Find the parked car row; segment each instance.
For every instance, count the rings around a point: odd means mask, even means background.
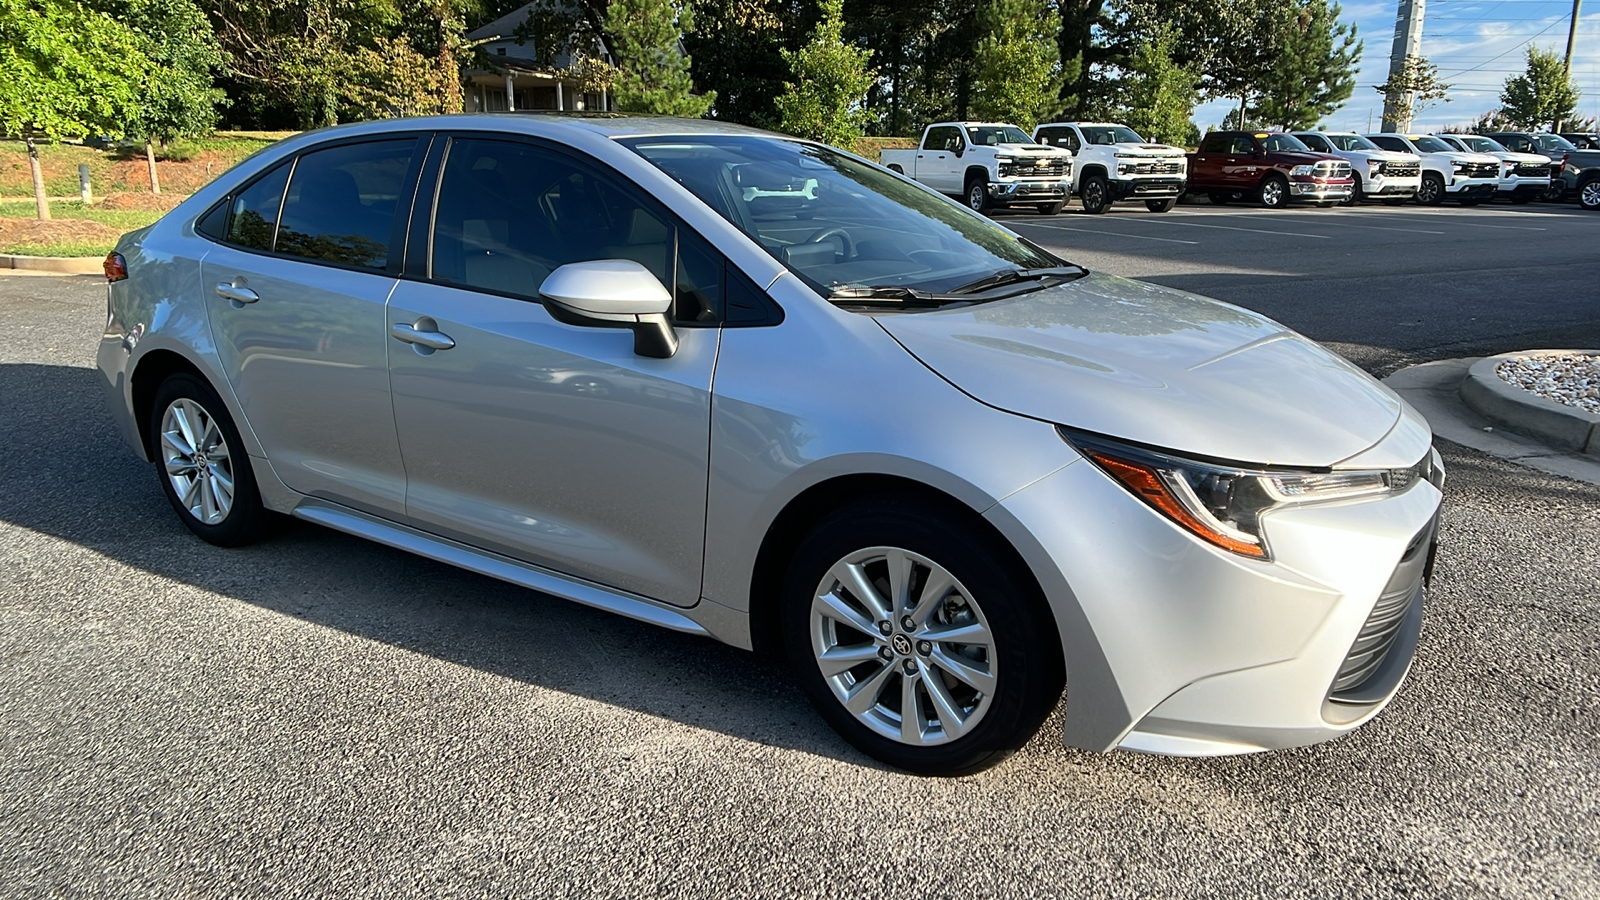
[[[1432,206],[1450,200],[1470,207],[1499,197],[1515,203],[1573,198],[1586,209],[1600,209],[1600,136],[1499,132],[1480,135],[1323,132],[1218,131],[1207,134],[1195,152],[1146,141],[1128,126],[1112,123],[1048,123],[1031,133],[1005,123],[949,122],[929,125],[916,149],[882,150],[879,163],[906,177],[963,200],[976,212],[1029,205],[1048,215],[1060,213],[1071,196],[1079,197],[1085,213],[1101,214],[1118,200],[1143,200],[1151,212],[1169,212],[1185,194],[1202,194],[1218,205],[1249,199],[1271,209],[1298,202],[1324,207],[1376,199],[1393,206],[1411,202]]]

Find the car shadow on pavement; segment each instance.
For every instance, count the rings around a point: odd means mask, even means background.
[[[271,537],[256,545],[231,551],[206,544],[183,528],[160,490],[153,467],[138,460],[119,437],[106,409],[97,371],[84,368],[28,364],[0,364],[0,415],[11,425],[0,432],[0,520],[81,545],[139,570],[330,628],[514,680],[749,740],[879,768],[839,739],[814,713],[777,663],[708,639],[675,633],[544,595],[297,520],[286,519]]]

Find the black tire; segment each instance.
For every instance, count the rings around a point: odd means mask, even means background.
[[[921,775],[954,775],[976,771],[997,763],[1031,737],[1059,699],[1065,678],[1057,630],[1047,604],[1033,579],[997,537],[940,508],[891,498],[857,501],[825,517],[793,553],[784,584],[780,622],[791,671],[819,714],[843,737],[862,752],[885,763]],[[819,667],[812,631],[812,603],[829,570],[849,556],[873,548],[898,548],[921,556],[946,569],[967,592],[992,634],[991,657],[996,680],[985,711],[969,732],[940,744],[911,744],[881,734],[845,708]],[[878,695],[897,703],[902,678],[895,670],[897,662],[880,663],[875,656],[838,677],[885,678]],[[871,642],[893,646],[903,632],[896,625],[894,642],[867,635]],[[948,693],[960,687],[946,680]],[[856,629],[844,629],[854,638]]]
[[[1210,204],[1219,206],[1226,205],[1232,200],[1232,195],[1227,193],[1219,192],[1211,192],[1207,194]]]
[[[1170,211],[1177,205],[1178,199],[1174,198],[1158,199],[1150,199],[1145,201],[1148,210],[1155,213],[1165,213]]]
[[[1102,214],[1108,210],[1112,204],[1108,185],[1105,177],[1099,174],[1092,174],[1085,177],[1079,189],[1080,200],[1084,212],[1093,215]]]
[[[1344,206],[1358,206],[1362,204],[1366,198],[1361,176],[1357,175],[1353,175],[1353,183],[1350,195],[1341,201]]]
[[[1281,175],[1274,173],[1263,179],[1257,192],[1257,199],[1263,207],[1269,209],[1281,209],[1287,206],[1289,201],[1289,182]]]
[[[904,170],[900,165],[896,164],[891,164],[888,168],[893,172],[904,175]]]
[[[964,199],[969,208],[976,212],[987,214],[991,208],[986,184],[980,180],[974,179],[968,182],[964,191]]]
[[[1036,208],[1042,215],[1056,215],[1062,212],[1066,205],[1066,199],[1058,201],[1038,204]]]
[[[1445,185],[1442,177],[1436,173],[1424,172],[1418,192],[1415,196],[1416,202],[1425,206],[1438,206],[1443,202],[1445,194]]]
[[[1560,202],[1563,198],[1565,193],[1564,184],[1559,178],[1552,182],[1550,186],[1540,193],[1539,200],[1543,202]]]
[[[1585,210],[1592,211],[1600,210],[1600,176],[1590,175],[1578,186],[1577,195],[1578,205]]]
[[[184,524],[201,539],[218,546],[235,547],[251,543],[266,535],[273,516],[262,504],[248,453],[226,407],[211,385],[193,374],[180,373],[168,377],[156,391],[149,424],[150,448],[163,491]],[[205,461],[208,468],[223,469],[233,481],[232,506],[214,523],[205,522],[183,501],[167,472],[165,443],[161,428],[167,411],[181,400],[196,406],[215,426],[222,440],[198,449],[210,456]],[[217,448],[225,449],[225,464],[215,464]]]

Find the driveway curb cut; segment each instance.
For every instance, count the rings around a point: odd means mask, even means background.
[[[1470,409],[1515,431],[1535,437],[1556,448],[1600,457],[1600,416],[1536,395],[1500,378],[1495,369],[1504,361],[1521,357],[1573,354],[1600,355],[1597,350],[1528,350],[1486,357],[1472,364],[1459,389],[1461,399]]]
[[[44,257],[9,255],[0,254],[0,270],[6,269],[25,270],[66,274],[103,274],[103,257]]]

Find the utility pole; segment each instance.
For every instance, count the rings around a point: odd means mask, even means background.
[[[1397,18],[1390,67],[1390,80],[1402,78],[1408,58],[1421,57],[1421,44],[1426,0],[1398,0]],[[1395,99],[1394,103],[1386,102],[1383,114],[1382,129],[1386,132],[1404,132],[1410,130],[1414,96],[1408,92]]]
[[[1571,67],[1580,15],[1581,0],[1574,0],[1569,29],[1569,35],[1566,50],[1564,69],[1564,75],[1569,85],[1571,80]],[[1552,126],[1552,132],[1559,132],[1563,123],[1558,119]]]

